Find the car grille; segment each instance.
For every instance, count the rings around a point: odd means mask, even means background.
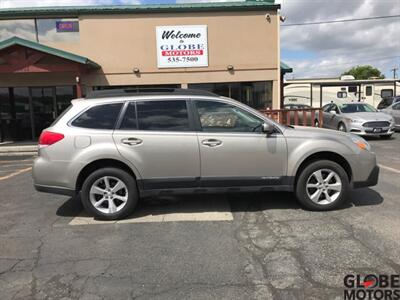
[[[390,125],[390,123],[386,121],[379,121],[375,122],[367,122],[362,125],[365,127],[370,128],[385,127],[389,127]]]

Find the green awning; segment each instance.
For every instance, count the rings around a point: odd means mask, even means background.
[[[249,0],[245,1],[223,2],[180,3],[140,5],[118,5],[66,6],[44,7],[5,8],[0,10],[0,19],[11,19],[17,17],[41,17],[52,16],[59,17],[87,15],[114,14],[158,13],[185,12],[225,11],[261,11],[276,10],[280,8],[280,4],[275,4],[273,0]]]
[[[293,71],[293,70],[290,66],[285,63],[281,61],[280,64],[281,73],[284,74],[288,73],[292,73]]]
[[[17,37],[13,37],[5,40],[0,41],[0,50],[1,50],[17,45],[29,48],[45,53],[58,57],[74,62],[81,64],[86,65],[91,68],[101,68],[98,64],[85,57],[61,50],[51,47],[35,42]]]

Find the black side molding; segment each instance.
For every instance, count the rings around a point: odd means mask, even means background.
[[[47,193],[63,195],[74,197],[76,194],[75,190],[59,187],[49,186],[39,185],[35,184],[34,186],[37,191]]]

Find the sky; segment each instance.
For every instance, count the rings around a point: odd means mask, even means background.
[[[346,70],[356,65],[370,64],[378,68],[388,77],[392,77],[393,73],[389,70],[400,66],[400,17],[395,18],[353,22],[303,26],[281,27],[281,59],[293,67],[294,73],[287,76],[288,78],[319,77],[338,77]],[[277,0],[282,6],[281,14],[288,17],[282,25],[297,23],[337,20],[392,15],[400,15],[400,0]]]
[[[352,66],[358,65],[369,64],[378,68],[388,77],[392,77],[391,69],[395,67],[400,68],[400,17],[396,18],[342,23],[303,26],[281,26],[281,58],[295,70],[287,78],[321,77],[337,77]],[[287,18],[283,25],[288,25],[292,23],[299,23],[393,15],[400,15],[400,0],[275,0],[282,5],[281,14]],[[93,0],[0,0],[0,8],[66,5],[83,5],[136,4],[190,2],[228,2],[226,0]]]

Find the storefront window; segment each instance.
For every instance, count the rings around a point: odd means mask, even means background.
[[[0,20],[0,41],[16,36],[25,39],[36,41],[35,21],[32,19],[28,20]]]
[[[12,89],[10,96],[12,102],[16,113],[15,118],[15,135],[16,139],[25,140],[30,140],[32,137],[32,131],[30,115],[29,97],[29,93],[28,88],[24,87],[16,88]]]
[[[75,99],[77,97],[76,94],[76,90],[74,86],[60,86],[56,87],[56,115],[58,116],[67,108],[71,105],[71,100]]]
[[[237,100],[250,106],[256,109],[263,109],[268,107],[271,108],[272,106],[272,83],[273,82],[269,81],[261,82],[247,82],[235,83],[193,84],[189,84],[189,88],[195,89],[206,90],[217,94],[223,96],[229,97],[233,99]]]
[[[8,89],[6,88],[0,88],[0,142],[2,142],[9,138],[8,133],[10,129],[11,118],[10,113],[9,100]]]
[[[37,19],[37,26],[38,36],[39,42],[75,42],[79,41],[79,23],[78,19]]]

